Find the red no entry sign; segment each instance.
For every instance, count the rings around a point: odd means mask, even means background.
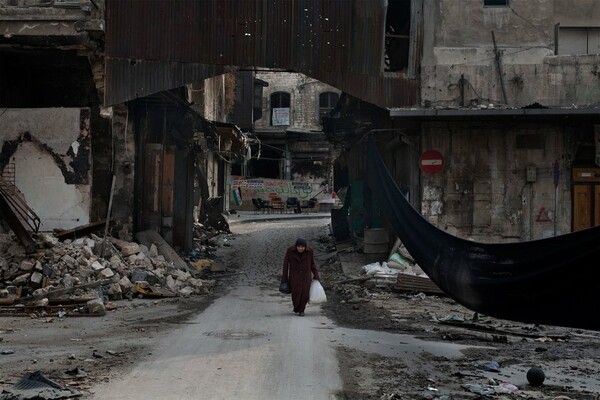
[[[435,150],[427,150],[421,154],[419,161],[419,167],[423,173],[428,174],[436,174],[442,171],[444,166],[444,159],[442,155],[439,151]]]

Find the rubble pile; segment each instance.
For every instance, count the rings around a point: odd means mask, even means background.
[[[94,289],[101,304],[107,300],[117,300],[151,294],[161,297],[185,296],[208,293],[214,281],[199,279],[193,270],[184,270],[176,268],[159,253],[157,247],[153,243],[149,248],[141,244],[110,238],[104,241],[100,237],[93,235],[83,238],[61,242],[51,234],[44,233],[37,236],[38,252],[26,255],[25,249],[10,235],[0,235],[0,304],[12,304],[11,299],[20,302],[43,299],[47,295],[80,295],[87,289]],[[97,303],[88,304],[88,308],[98,307]]]

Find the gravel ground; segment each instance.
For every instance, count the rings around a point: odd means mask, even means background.
[[[346,346],[339,346],[336,353],[345,389],[336,396],[340,399],[453,399],[484,398],[485,390],[514,389],[509,383],[520,388],[516,393],[491,394],[485,397],[501,399],[531,398],[542,399],[597,399],[600,387],[597,375],[600,370],[600,335],[596,332],[537,326],[497,320],[483,316],[471,323],[473,313],[447,298],[418,294],[396,293],[390,290],[359,284],[337,284],[345,278],[335,254],[335,244],[331,238],[327,219],[234,224],[228,245],[215,251],[216,261],[228,267],[224,273],[205,273],[218,281],[213,295],[179,299],[119,301],[117,309],[100,318],[0,317],[0,349],[10,349],[15,353],[0,356],[0,387],[16,382],[23,372],[41,370],[53,379],[83,392],[85,396],[95,383],[106,381],[128,369],[152,351],[156,341],[210,304],[215,297],[224,294],[233,283],[272,287],[278,285],[283,252],[298,237],[304,237],[314,246],[329,301],[321,308],[340,327],[397,333],[400,341],[407,334],[433,342],[462,344],[475,347],[457,359],[422,354],[417,360],[409,360],[399,355],[384,356],[362,352]],[[547,375],[544,385],[535,388],[527,383],[526,371],[533,366],[540,366]],[[65,378],[63,373],[76,367],[85,370],[88,376],[80,379]],[[498,372],[484,371],[476,366],[486,361],[498,362]],[[453,325],[441,323],[439,319],[451,316],[450,321],[461,318],[472,325]]]

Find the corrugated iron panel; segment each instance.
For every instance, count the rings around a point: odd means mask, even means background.
[[[106,69],[105,96],[105,104],[110,105],[150,95],[161,91],[183,86],[189,83],[198,82],[210,77],[224,73],[223,67],[219,65],[188,64],[162,61],[136,60],[113,58],[105,59]]]
[[[146,0],[106,0],[106,44],[107,66],[105,104],[113,104],[199,80],[222,72],[225,66],[245,67],[250,66],[288,69],[304,73],[381,107],[396,107],[413,105],[416,100],[417,83],[394,76],[384,76],[382,72],[385,10],[384,0],[174,0],[167,1]],[[141,60],[131,65],[130,59]]]

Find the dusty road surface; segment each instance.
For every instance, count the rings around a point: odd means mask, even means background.
[[[334,350],[329,345],[329,338],[322,332],[331,328],[331,324],[318,307],[311,308],[306,317],[301,318],[292,313],[289,300],[276,291],[281,259],[285,247],[300,235],[324,234],[324,225],[312,222],[299,222],[297,228],[281,227],[271,224],[263,226],[252,234],[239,236],[233,243],[228,265],[245,273],[232,283],[231,290],[180,329],[163,338],[152,355],[124,376],[109,383],[93,389],[95,399],[111,399],[130,398],[134,387],[137,398],[184,399],[228,399],[233,398],[256,399],[311,398],[328,399],[341,387]]]
[[[298,237],[304,237],[316,245],[317,257],[325,250],[319,243],[319,239],[328,237],[327,220],[302,220],[304,221],[250,224],[237,228],[239,234],[230,248],[229,254],[221,255],[229,266],[244,273],[231,282],[231,290],[186,324],[183,328],[172,332],[156,345],[154,353],[123,376],[92,389],[94,399],[129,399],[133,393],[139,398],[184,399],[333,399],[343,395],[344,391],[337,354],[342,347],[377,354],[404,354],[407,361],[425,351],[439,357],[460,357],[461,345],[427,342],[413,338],[374,332],[336,327],[318,306],[308,307],[305,318],[293,314],[289,297],[282,295],[277,291],[283,252]]]
[[[600,335],[596,332],[528,325],[481,316],[477,322],[469,321],[474,314],[447,298],[414,293],[395,293],[387,287],[375,287],[362,283],[340,283],[348,278],[343,272],[331,238],[327,219],[308,219],[233,224],[230,246],[218,248],[214,257],[229,269],[218,281],[214,295],[179,299],[119,301],[117,309],[100,318],[0,317],[0,349],[10,349],[13,353],[0,355],[0,389],[16,382],[24,372],[40,370],[57,382],[77,390],[87,399],[323,399],[383,400],[402,399],[582,399],[597,400],[600,389]],[[293,314],[290,298],[277,292],[284,249],[299,237],[304,237],[314,246],[328,297],[326,305],[308,307],[305,318]],[[527,383],[526,372],[532,366],[542,367],[547,378],[542,386],[533,387]],[[86,375],[78,378],[64,373],[73,370],[85,371]]]

